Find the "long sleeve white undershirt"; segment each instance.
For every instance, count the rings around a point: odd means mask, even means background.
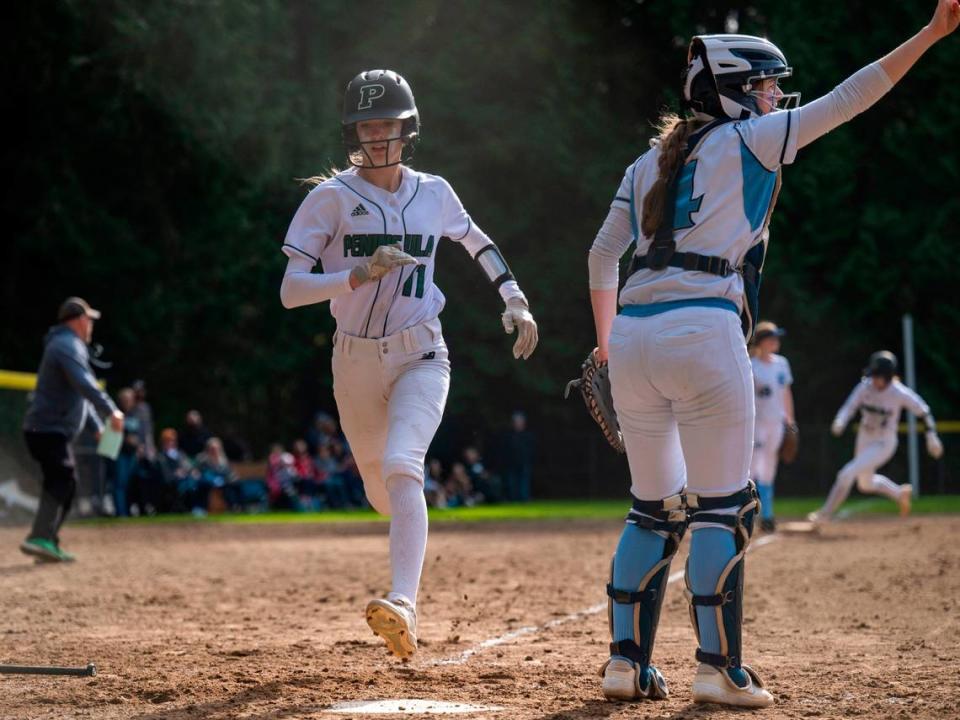
[[[288,262],[282,282],[280,293],[282,305],[287,309],[324,302],[338,296],[352,291],[349,281],[350,270],[333,273],[311,273],[314,263],[305,257],[294,256],[288,258]]]
[[[798,149],[806,146],[869,108],[893,88],[893,84],[879,62],[874,62],[858,71],[837,86],[829,93],[799,108],[796,115],[798,122]]]
[[[632,239],[632,230],[629,211],[622,206],[614,205],[610,210],[589,252],[588,260],[590,281],[588,286],[592,290],[602,290],[617,289],[619,282],[619,261]]]

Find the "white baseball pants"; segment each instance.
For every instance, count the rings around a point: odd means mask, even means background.
[[[860,492],[868,494],[881,494],[896,502],[900,496],[900,486],[893,482],[887,477],[876,473],[876,470],[886,464],[895,454],[898,444],[896,435],[879,436],[858,432],[856,440],[854,458],[839,471],[821,512],[828,517],[834,513],[846,499],[855,482]]]
[[[632,479],[631,493],[640,500],[659,500],[675,494],[687,486],[689,491],[707,496],[727,495],[746,487],[752,452],[755,409],[752,370],[737,314],[721,308],[685,307],[646,317],[616,316],[611,333],[609,366],[615,407],[625,442]]]
[[[358,465],[368,500],[378,513],[391,515],[391,504],[386,479],[396,476],[411,478],[422,485],[424,476],[424,458],[442,418],[450,381],[450,365],[438,318],[381,339],[358,338],[336,331],[332,363],[335,397],[343,429]]]
[[[758,485],[772,485],[775,479],[779,460],[779,451],[784,437],[784,425],[782,421],[770,421],[762,422],[758,421],[755,426],[753,454],[751,465],[751,476]]]

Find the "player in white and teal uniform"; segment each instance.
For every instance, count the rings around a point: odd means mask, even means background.
[[[773,697],[743,660],[741,638],[744,556],[752,535],[759,502],[749,475],[754,426],[753,380],[740,320],[748,337],[757,314],[756,298],[767,240],[766,229],[778,189],[780,167],[794,161],[798,151],[872,105],[894,86],[929,47],[955,30],[960,19],[959,0],[939,0],[932,22],[890,54],[857,72],[828,94],[798,109],[777,110],[785,98],[777,84],[792,73],[781,50],[765,39],[739,35],[695,36],[690,46],[682,93],[688,117],[663,117],[660,138],[629,167],[589,254],[590,288],[597,335],[597,360],[609,363],[613,397],[630,464],[633,505],[613,560],[609,587],[612,644],[603,672],[603,694],[610,699],[666,698],[667,685],[651,659],[670,563],[688,523],[692,536],[686,578],[692,618],[699,642],[693,701],[756,707],[772,705]],[[630,274],[618,296],[618,262],[633,240],[637,243]]]
[[[784,356],[778,354],[784,331],[771,321],[758,322],[751,349],[751,361],[755,393],[755,424],[753,454],[750,471],[751,479],[755,482],[761,503],[761,528],[767,532],[775,531],[774,496],[774,485],[785,428],[795,424],[792,389],[793,377],[789,362]]]

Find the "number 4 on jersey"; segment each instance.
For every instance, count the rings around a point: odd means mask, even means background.
[[[674,230],[686,229],[694,226],[693,214],[699,211],[703,200],[703,194],[697,197],[693,197],[694,189],[694,177],[698,161],[694,160],[682,168],[678,179],[674,220]]]
[[[423,299],[424,292],[426,265],[420,264],[415,267],[414,271],[405,282],[402,289],[402,295],[409,298],[414,292],[414,278],[416,278],[416,284],[415,297],[419,299]]]

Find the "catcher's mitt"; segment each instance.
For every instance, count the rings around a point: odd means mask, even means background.
[[[625,447],[613,403],[608,364],[598,364],[594,352],[591,352],[581,366],[581,378],[570,381],[565,387],[564,398],[569,397],[570,391],[575,388],[580,390],[590,415],[596,421],[608,442],[619,453],[625,453]]]
[[[779,452],[780,461],[785,464],[790,464],[796,459],[799,447],[799,427],[795,424],[785,423],[784,436]]]

